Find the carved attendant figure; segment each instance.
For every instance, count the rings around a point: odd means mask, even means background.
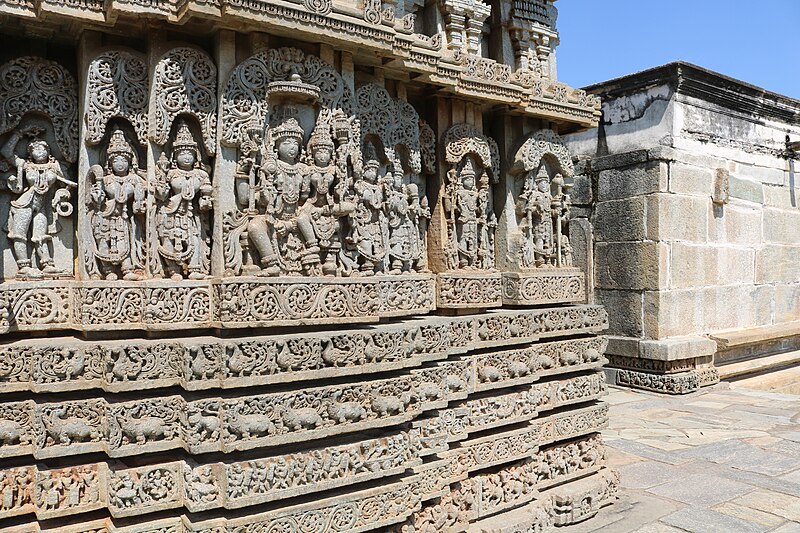
[[[69,217],[72,213],[69,188],[76,188],[77,184],[65,178],[61,165],[51,154],[48,142],[37,137],[44,132],[44,128],[32,127],[25,130],[13,132],[5,144],[0,150],[0,154],[16,168],[16,172],[8,176],[7,183],[10,192],[20,195],[11,204],[7,225],[8,236],[19,270],[17,276],[24,278],[41,278],[46,275],[55,276],[65,273],[55,266],[48,244],[59,231],[57,217]],[[24,134],[32,138],[27,147],[28,160],[21,158],[15,152],[16,147]],[[32,257],[28,252],[28,242],[32,243],[37,259],[38,268],[32,264]]]
[[[389,248],[390,272],[394,274],[410,271],[412,262],[419,254],[417,238],[419,233],[412,218],[419,215],[412,211],[412,201],[409,189],[404,183],[404,176],[401,163],[397,160],[394,165],[393,179],[389,188],[387,203],[387,211],[389,234]]]
[[[523,192],[519,197],[517,204],[517,213],[524,218],[521,227],[526,237],[524,242],[523,261],[523,266],[542,266],[549,262],[552,254],[553,226],[549,176],[545,167],[541,165],[533,182],[527,181]]]
[[[166,265],[168,274],[177,281],[187,274],[190,279],[203,279],[208,274],[209,250],[207,242],[208,222],[208,213],[212,208],[212,187],[208,173],[203,168],[199,156],[197,144],[187,124],[183,121],[179,126],[173,145],[172,159],[170,163],[163,153],[158,163],[159,174],[155,189],[155,195],[159,203],[155,219],[158,242],[158,253]]]
[[[94,165],[90,170],[91,188],[87,201],[93,233],[93,256],[100,264],[100,268],[107,280],[116,280],[118,275],[117,268],[121,271],[124,280],[138,280],[142,278],[144,267],[143,239],[144,217],[146,210],[145,201],[147,186],[144,174],[138,167],[134,151],[127,141],[123,132],[118,129],[112,133],[107,152],[107,164],[105,169],[99,165]],[[96,264],[90,264],[88,268],[92,277],[96,279],[100,277]]]
[[[356,246],[360,256],[361,265],[360,269],[362,274],[371,275],[383,269],[387,253],[388,229],[384,214],[384,184],[377,178],[380,164],[375,158],[371,158],[364,163],[361,179],[356,182],[355,189],[359,201],[353,216],[354,225],[352,239]]]

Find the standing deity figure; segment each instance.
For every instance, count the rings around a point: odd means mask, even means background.
[[[415,252],[413,267],[416,272],[424,272],[428,271],[427,260],[427,252],[426,237],[428,224],[431,218],[431,212],[427,196],[419,194],[419,186],[414,183],[408,184],[408,191],[411,202],[411,206],[410,210],[415,231],[412,237],[414,244]]]
[[[93,236],[92,245],[94,258],[99,264],[100,270],[107,280],[117,280],[119,270],[124,280],[140,280],[144,271],[143,233],[145,224],[147,183],[144,172],[138,167],[136,154],[121,129],[116,129],[111,136],[107,150],[106,167],[94,165],[89,169],[90,187],[87,203]],[[87,265],[92,279],[99,279],[98,263]]]
[[[485,239],[481,239],[480,232],[488,222],[486,215],[486,204],[488,205],[488,190],[478,191],[477,186],[476,172],[471,158],[467,158],[460,172],[457,173],[455,169],[448,171],[449,185],[443,200],[444,207],[455,227],[451,237],[454,241],[451,249],[455,252],[451,260],[451,265],[456,265],[460,268],[482,268],[481,249],[488,244]],[[482,192],[487,196],[481,199]]]
[[[524,237],[522,258],[524,267],[539,267],[551,264],[554,257],[553,248],[554,211],[553,204],[554,199],[551,195],[550,178],[546,168],[542,165],[539,169],[533,181],[527,180],[523,191],[518,198],[516,207],[518,216],[523,219],[520,225]]]
[[[209,273],[208,212],[212,210],[212,187],[209,175],[203,167],[197,144],[187,124],[181,121],[172,146],[172,158],[171,162],[163,152],[157,164],[157,176],[154,194],[158,204],[155,219],[155,231],[158,238],[157,251],[165,263],[167,272],[174,281],[186,276],[190,279],[204,279]]]
[[[387,253],[387,249],[389,237],[387,224],[384,212],[385,190],[385,180],[379,178],[380,163],[375,157],[371,157],[363,164],[361,176],[355,183],[355,190],[358,201],[356,209],[352,216],[353,228],[350,239],[355,245],[359,255],[360,269],[362,275],[370,275],[384,270]]]
[[[311,158],[309,168],[312,193],[304,206],[304,211],[308,213],[321,249],[322,273],[326,275],[336,275],[338,270],[337,259],[342,249],[341,232],[341,217],[349,214],[354,206],[343,203],[334,190],[334,182],[337,177],[338,167],[333,161],[335,145],[330,133],[330,125],[326,122],[319,122],[312,133],[308,148]]]
[[[0,154],[17,169],[7,177],[8,190],[20,196],[11,201],[7,225],[7,233],[18,268],[17,277],[39,279],[45,276],[56,276],[64,274],[54,263],[49,247],[53,235],[59,232],[58,217],[69,217],[73,211],[69,189],[76,188],[77,184],[65,178],[61,165],[51,154],[47,141],[38,137],[45,132],[43,128],[33,126],[22,131],[14,131],[0,150]],[[27,147],[28,159],[21,158],[14,152],[24,134],[31,138]],[[38,266],[34,266],[32,256],[35,251]],[[27,248],[30,241],[33,250],[30,255]]]
[[[395,161],[393,171],[392,180],[388,189],[388,196],[386,204],[389,235],[389,251],[390,273],[396,274],[410,271],[420,255],[419,233],[417,226],[420,214],[419,199],[416,186],[413,191],[405,182],[403,169],[400,161]]]
[[[251,193],[257,195],[256,204],[260,212],[252,218],[248,224],[248,234],[259,254],[264,274],[274,276],[283,272],[292,275],[298,275],[304,272],[311,274],[316,273],[320,260],[320,249],[309,214],[304,206],[311,193],[309,167],[300,161],[304,131],[295,118],[288,118],[278,126],[268,131],[265,140],[266,152],[259,170],[259,183]]]

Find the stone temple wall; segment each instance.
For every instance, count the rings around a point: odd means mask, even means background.
[[[580,261],[593,266],[593,295],[596,302],[611,308],[608,353],[618,383],[670,393],[686,393],[717,380],[718,370],[728,376],[742,369],[729,363],[800,347],[800,193],[797,180],[800,102],[762,90],[688,64],[675,63],[590,87],[589,91],[603,97],[603,116],[599,129],[568,136],[567,144],[581,161],[577,167],[588,177],[573,196],[579,218],[572,221],[594,245],[593,256]],[[766,363],[750,362],[743,369]]]
[[[608,316],[602,307],[585,303],[585,277],[572,258],[588,252],[570,242],[571,190],[581,181],[560,135],[596,125],[600,100],[555,80],[556,10],[548,0],[483,3],[477,0],[405,1],[286,0],[0,1],[0,106],[0,335],[0,530],[15,532],[294,532],[538,532],[583,520],[614,499],[619,479],[607,466],[600,432],[607,420],[603,372]]]

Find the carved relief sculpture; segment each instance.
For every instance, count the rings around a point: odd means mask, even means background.
[[[106,166],[95,165],[91,167],[88,178],[89,194],[87,209],[93,236],[88,246],[93,261],[86,265],[88,273],[95,279],[102,277],[108,280],[123,279],[131,281],[142,279],[145,267],[145,249],[144,244],[147,185],[146,174],[138,167],[138,157],[121,129],[115,129],[111,135],[106,152]]]
[[[0,134],[10,132],[0,148],[0,177],[11,196],[7,220],[3,223],[17,269],[16,276],[22,279],[37,279],[58,277],[72,273],[72,259],[56,257],[56,241],[63,245],[71,242],[58,219],[68,221],[70,230],[73,211],[71,190],[78,186],[70,178],[67,162],[75,162],[77,129],[77,85],[71,75],[56,63],[35,57],[22,57],[4,64],[0,69],[0,101],[3,107],[0,119]]]
[[[445,133],[446,160],[450,167],[447,174],[444,196],[444,208],[447,220],[447,242],[445,246],[448,264],[451,269],[493,270],[495,266],[494,259],[494,230],[497,224],[490,185],[497,182],[498,170],[497,145],[493,140],[480,134],[472,127],[465,124],[456,124]]]
[[[192,279],[203,279],[208,275],[210,266],[210,247],[209,226],[212,207],[212,189],[209,174],[200,158],[200,151],[187,122],[179,121],[169,157],[163,151],[157,163],[154,191],[154,231],[153,240],[156,250],[151,251],[151,267],[156,277],[164,272],[174,280],[179,280],[185,277]]]

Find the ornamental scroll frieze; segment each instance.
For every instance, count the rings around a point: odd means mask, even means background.
[[[444,194],[444,208],[447,227],[447,240],[444,245],[448,269],[456,270],[493,270],[495,266],[495,253],[494,234],[497,222],[493,204],[492,187],[499,180],[499,158],[497,145],[494,140],[481,134],[472,126],[465,124],[455,124],[444,134],[445,160],[449,165]]]
[[[367,330],[347,330],[334,333],[309,334],[302,339],[291,336],[252,336],[245,340],[230,340],[208,337],[179,341],[95,342],[64,339],[55,346],[23,341],[8,344],[0,350],[0,392],[32,391],[37,392],[55,392],[96,388],[116,392],[178,386],[188,390],[257,386],[345,375],[376,373],[416,366],[425,361],[439,360],[471,349],[507,343],[529,342],[547,334],[595,333],[605,327],[605,314],[598,315],[596,307],[582,306],[574,319],[557,309],[525,311],[507,329],[494,322],[487,324],[478,317],[462,318],[439,318],[423,325],[382,326]],[[499,368],[500,378],[489,382],[498,385],[511,378],[511,370],[502,364]],[[170,295],[154,295],[159,300],[172,300]],[[512,335],[512,330],[530,333],[521,337]],[[525,365],[529,355],[522,358],[519,364]],[[529,379],[529,374],[514,376]],[[603,344],[596,348],[602,353]],[[524,372],[518,367],[515,374]]]
[[[132,125],[140,145],[145,146],[147,142],[148,124],[149,78],[145,54],[124,50],[110,50],[100,54],[92,60],[88,68],[87,83],[86,129],[85,142],[94,145],[100,143],[106,134],[108,121],[116,117],[124,118]]]

